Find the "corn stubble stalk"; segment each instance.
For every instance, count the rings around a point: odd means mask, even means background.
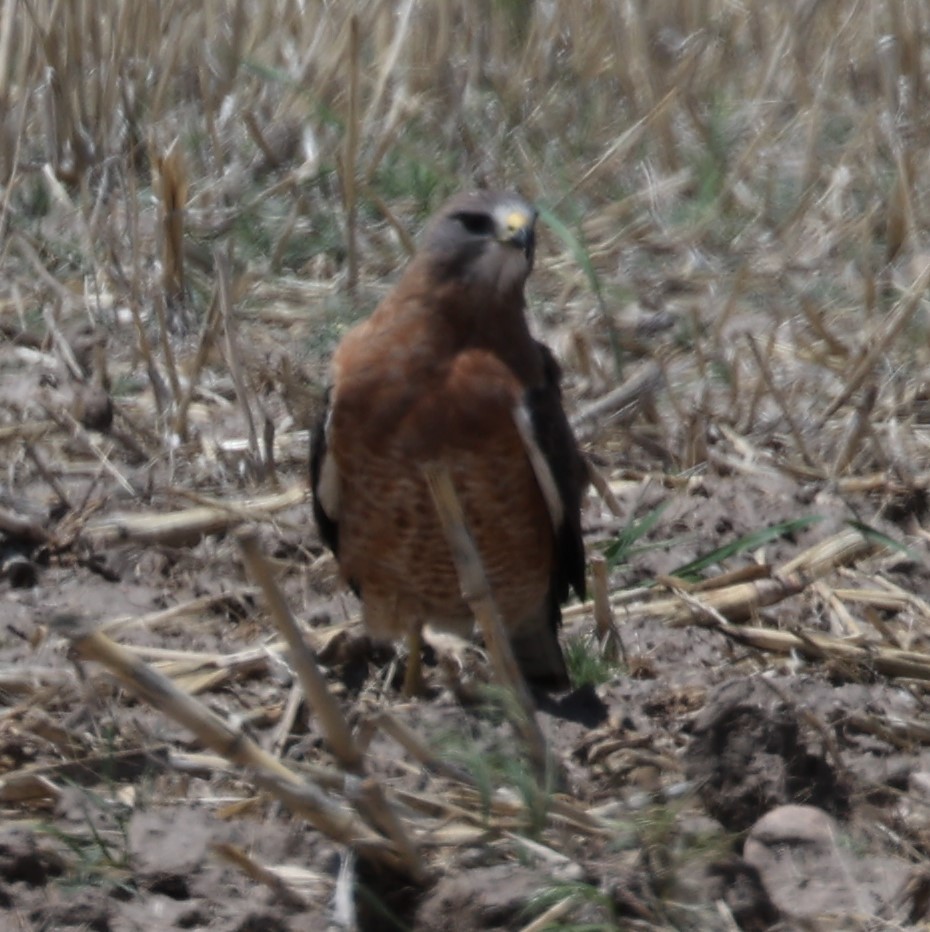
[[[871,671],[888,676],[930,681],[930,654],[891,648],[881,645],[857,645],[841,639],[803,630],[792,632],[738,625],[715,619],[706,624],[737,642],[756,649],[783,654],[797,653],[810,659],[832,661],[863,671]],[[695,606],[696,613],[700,613],[700,606]]]
[[[620,610],[628,617],[646,617],[659,619],[673,627],[707,624],[715,619],[735,623],[746,621],[760,610],[803,592],[807,586],[831,572],[875,552],[879,547],[856,529],[847,529],[812,546],[776,569],[765,567],[750,567],[690,586],[673,577],[663,577],[661,581],[677,594],[673,597],[656,596],[657,589],[624,591],[613,594],[610,599],[611,608]],[[592,603],[567,609],[566,617],[587,614],[596,604]]]
[[[305,641],[284,597],[273,576],[270,565],[261,552],[254,531],[246,529],[238,533],[238,542],[249,573],[263,591],[275,623],[288,645],[306,700],[317,716],[328,745],[344,768],[361,779],[348,781],[349,797],[367,820],[393,841],[406,868],[414,879],[424,880],[426,873],[415,844],[389,802],[382,787],[370,777],[365,776],[364,755],[354,738],[338,703],[330,692],[313,651]]]
[[[824,412],[820,421],[820,426],[824,425],[829,417],[836,413],[872,375],[881,358],[887,351],[892,342],[906,327],[923,301],[930,279],[930,262],[927,262],[901,297],[887,317],[876,327],[863,344],[867,348],[849,376],[843,390]]]
[[[260,863],[240,847],[228,842],[213,844],[212,849],[217,856],[233,865],[255,881],[266,885],[282,903],[293,909],[299,910],[306,909],[308,904],[306,899],[280,876]]]
[[[802,592],[806,587],[840,566],[848,564],[880,548],[852,528],[819,543],[793,558],[766,579],[704,592],[676,589],[676,599],[624,606],[632,614],[646,613],[663,618],[672,627],[693,625],[712,628],[737,642],[759,650],[785,654],[797,653],[810,659],[833,661],[860,670],[869,670],[889,676],[930,681],[930,653],[902,649],[881,644],[856,644],[846,640],[798,628],[790,632],[746,625],[739,622],[750,618],[758,609]],[[889,595],[878,593],[884,598],[879,604],[888,604]],[[854,591],[844,594],[854,599],[861,597]],[[861,599],[871,597],[866,592]]]
[[[254,530],[246,528],[238,533],[237,539],[250,576],[261,587],[276,625],[288,644],[306,699],[318,717],[328,744],[339,761],[350,771],[362,772],[363,756],[354,739],[340,707],[327,688],[326,681],[313,652],[306,643],[281,591],[274,579],[269,564],[262,554]]]
[[[599,554],[590,560],[594,594],[594,616],[596,632],[602,655],[608,661],[615,662],[627,655],[615,623],[612,608],[609,601],[608,568],[606,559]]]
[[[344,777],[347,796],[381,834],[372,831],[349,810],[332,799],[310,778],[287,767],[277,758],[265,751],[240,729],[231,726],[163,675],[99,631],[69,617],[60,617],[55,624],[58,632],[69,639],[78,656],[101,663],[123,683],[151,705],[191,731],[208,747],[244,771],[249,779],[333,840],[354,848],[393,869],[404,872],[413,879],[423,881],[426,874],[416,848],[401,821],[392,810],[379,784],[369,778]],[[350,758],[354,749],[350,738],[343,735],[333,742]],[[325,719],[331,740],[339,726],[333,725],[338,716]],[[339,740],[347,740],[348,747],[339,746]],[[389,842],[385,835],[395,839],[395,845]],[[314,694],[319,704],[321,695]]]
[[[141,544],[178,546],[194,544],[206,535],[226,532],[248,521],[259,520],[302,502],[306,496],[306,490],[298,485],[283,492],[240,501],[229,500],[172,512],[113,515],[89,525],[83,531],[84,537],[98,547],[105,547],[120,541],[133,541]]]
[[[156,155],[154,161],[162,214],[163,272],[163,286],[167,308],[174,313],[183,303],[185,295],[184,244],[184,225],[188,188],[187,172],[179,140],[175,138],[164,153]]]
[[[513,723],[526,745],[528,754],[538,776],[544,778],[552,773],[554,764],[535,716],[535,705],[515,659],[498,610],[494,602],[480,556],[469,531],[449,470],[443,463],[425,464],[423,471],[450,549],[450,553],[459,579],[462,593],[480,626],[496,678],[516,701]]]
[[[59,633],[68,638],[79,657],[101,663],[123,683],[152,706],[190,730],[208,747],[238,766],[250,769],[258,784],[275,787],[274,793],[280,797],[286,786],[288,798],[298,800],[301,811],[322,831],[335,840],[345,843],[374,840],[371,832],[363,827],[350,812],[340,808],[309,782],[263,750],[242,731],[232,727],[161,674],[105,635],[69,618],[60,618],[57,623]]]
[[[214,254],[214,262],[217,272],[217,298],[220,315],[223,324],[224,348],[227,366],[235,389],[237,400],[245,418],[248,433],[249,449],[254,467],[259,468],[263,461],[254,417],[240,348],[237,340],[236,323],[232,302],[231,257],[216,250]]]
[[[178,400],[175,412],[173,425],[174,431],[180,439],[187,440],[189,433],[189,425],[188,414],[209,354],[218,337],[218,332],[223,320],[220,277],[218,277],[210,304],[202,326],[197,348],[189,367],[187,389]]]
[[[346,59],[348,71],[348,95],[345,138],[342,156],[342,188],[346,229],[346,260],[347,270],[346,287],[350,294],[355,292],[358,281],[357,213],[358,207],[358,152],[360,128],[359,124],[360,116],[359,85],[360,81],[359,20],[354,14],[349,21],[348,44]]]

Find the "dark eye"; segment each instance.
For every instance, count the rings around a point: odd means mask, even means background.
[[[491,236],[495,232],[493,220],[488,214],[473,212],[459,212],[452,217],[459,222],[469,234],[477,236]]]

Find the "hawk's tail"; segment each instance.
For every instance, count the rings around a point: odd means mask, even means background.
[[[509,635],[515,658],[524,676],[531,685],[547,690],[560,691],[570,688],[571,683],[557,633],[560,622],[560,614],[558,605],[553,599],[549,605],[543,609],[547,617],[527,622],[518,630]],[[552,610],[554,605],[555,617]]]

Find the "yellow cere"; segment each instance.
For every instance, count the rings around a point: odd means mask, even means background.
[[[514,210],[506,216],[506,233],[511,234],[526,227],[530,223],[530,218],[526,212]]]

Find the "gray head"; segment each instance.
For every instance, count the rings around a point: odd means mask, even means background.
[[[458,279],[472,286],[492,288],[502,294],[521,289],[532,268],[534,258],[536,209],[517,193],[479,191],[456,195],[443,206],[428,227],[421,250],[429,259],[441,279]]]

